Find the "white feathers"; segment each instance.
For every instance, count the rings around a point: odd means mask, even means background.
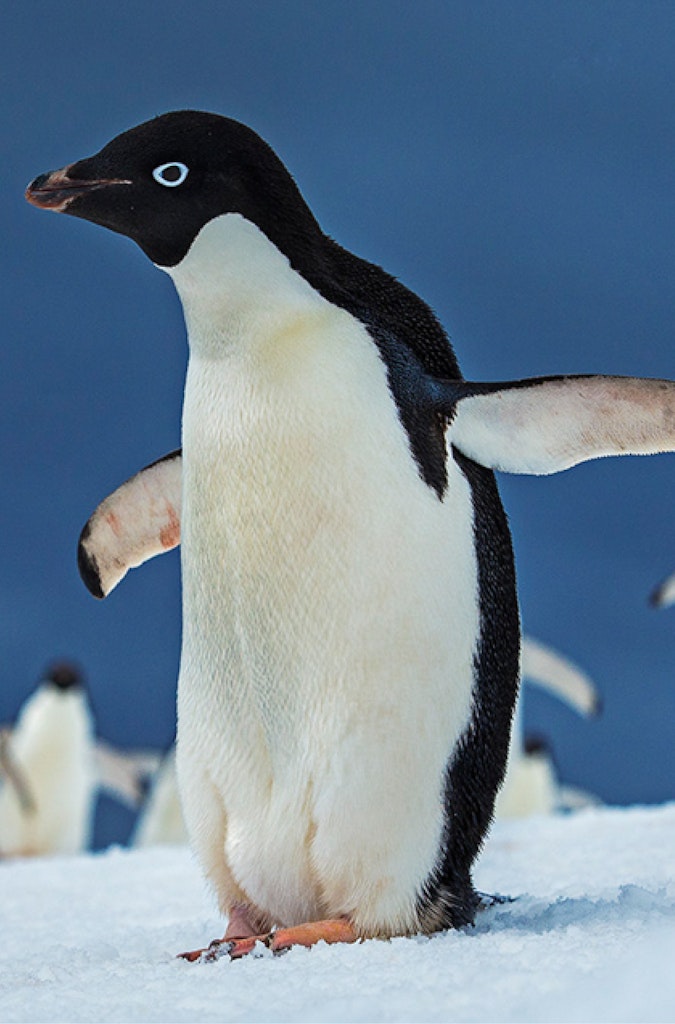
[[[237,217],[221,217],[205,226],[182,264],[170,271],[184,303],[191,350],[184,405],[182,543],[184,627],[179,693],[178,770],[188,831],[224,910],[235,900],[252,903],[280,924],[349,913],[365,933],[393,934],[416,929],[416,893],[436,862],[443,824],[443,784],[446,762],[468,719],[479,621],[470,486],[451,460],[444,502],[421,480],[388,388],[386,369],[367,332],[353,317],[322,300],[254,226]]]

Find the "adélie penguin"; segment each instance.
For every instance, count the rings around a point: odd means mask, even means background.
[[[513,715],[510,745],[505,778],[496,800],[495,818],[509,818],[548,813],[560,810],[570,810],[598,802],[595,798],[576,788],[560,784],[548,745],[541,739],[534,741],[524,734],[522,705],[523,695],[522,686]],[[521,667],[522,681],[531,683],[555,695],[583,716],[597,715],[601,707],[600,697],[591,679],[576,665],[557,651],[531,637],[523,636],[521,647]]]
[[[84,848],[89,840],[94,808],[96,783],[94,724],[81,672],[74,664],[58,661],[48,667],[35,690],[22,707],[12,730],[7,730],[7,755],[15,771],[0,788],[0,855],[17,856],[76,853]]]
[[[89,847],[96,801],[101,790],[136,810],[142,802],[145,781],[156,771],[160,761],[158,753],[142,751],[123,752],[96,738],[94,718],[83,673],[74,662],[60,660],[47,666],[33,691],[21,707],[14,724],[0,729],[0,856],[13,857],[75,854]]]
[[[252,129],[216,114],[181,111],[165,114],[116,137],[97,154],[36,178],[26,192],[32,204],[95,222],[132,238],[173,280],[183,304],[190,351],[183,412],[182,449],[137,475],[103,503],[83,532],[80,563],[87,586],[103,597],[131,565],[182,542],[183,638],[179,679],[177,768],[186,823],[193,847],[230,923],[208,955],[241,956],[259,939],[276,951],[292,945],[422,933],[471,923],[479,904],[470,869],[487,831],[506,761],[519,669],[519,624],[511,541],[492,470],[549,474],[595,456],[675,450],[675,383],[588,376],[479,384],[464,382],[447,335],[428,306],[389,274],[343,249],[323,233],[284,165]]]

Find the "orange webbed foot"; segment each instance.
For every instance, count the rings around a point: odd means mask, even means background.
[[[243,952],[237,953],[233,958],[237,958],[252,951],[257,941],[266,942],[268,938],[268,934],[260,935],[260,924],[252,910],[244,904],[234,904],[230,910],[227,929],[222,939],[213,940],[207,947],[178,954],[179,958],[185,959],[189,962],[212,962],[235,951],[238,943],[242,944]]]
[[[339,918],[306,923],[295,927],[278,929],[271,934],[270,948],[276,953],[285,952],[295,945],[310,947],[321,941],[331,944],[338,943],[353,943],[359,938],[349,920],[345,918]]]
[[[282,928],[266,934],[235,936],[228,935],[229,927],[223,939],[213,941],[207,948],[181,954],[179,955],[190,962],[213,962],[224,957],[239,959],[254,952],[258,943],[272,951],[276,955],[281,955],[296,945],[310,947],[321,941],[331,944],[338,943],[353,943],[359,938],[350,921],[344,918],[339,918],[307,923],[289,928]]]

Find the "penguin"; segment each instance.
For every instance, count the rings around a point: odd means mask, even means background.
[[[181,808],[177,784],[175,746],[171,746],[162,761],[154,777],[146,799],[141,808],[132,839],[132,846],[142,848],[155,845],[185,845],[189,842]]]
[[[559,789],[556,770],[548,744],[543,738],[527,736],[516,746],[512,743],[504,784],[498,794],[495,807],[495,820],[501,820],[551,814],[558,809],[559,799]]]
[[[521,689],[516,704],[513,720],[506,774],[495,804],[495,818],[512,818],[576,809],[597,802],[590,794],[560,784],[551,751],[545,739],[524,736]],[[584,717],[599,715],[601,708],[601,700],[593,683],[583,671],[558,652],[529,636],[524,636],[522,643],[521,673],[523,680],[540,687],[557,696]]]
[[[549,743],[545,738],[537,735],[526,735],[516,765],[516,772],[512,775],[512,765],[508,767],[506,780],[498,795],[495,810],[495,820],[529,817],[536,815],[565,814],[601,805],[602,801],[595,795],[581,788],[560,783],[554,756]]]
[[[23,856],[53,854],[73,854],[83,849],[89,842],[95,801],[94,727],[81,672],[74,664],[56,661],[46,669],[39,684],[21,709],[15,725],[7,740],[12,760],[22,780],[23,794],[18,788],[4,785],[0,789],[0,852],[4,856]]]
[[[345,250],[323,232],[284,164],[253,129],[217,114],[189,110],[166,113],[117,136],[94,155],[33,179],[25,195],[35,207],[83,218],[131,238],[172,280],[182,301],[189,347],[180,451],[150,466],[112,496],[85,527],[79,556],[83,579],[99,598],[132,565],[181,542],[183,633],[178,685],[177,769],[183,810],[193,849],[228,921],[225,934],[209,947],[184,954],[188,960],[246,956],[259,940],[278,953],[292,946],[438,932],[470,925],[480,904],[470,873],[492,819],[496,793],[503,779],[519,676],[520,630],[511,537],[492,470],[547,474],[597,456],[675,449],[675,383],[611,377],[553,377],[497,383],[465,382],[447,334],[427,303],[382,269]]]
[[[157,770],[160,759],[155,752],[121,752],[96,738],[94,718],[81,669],[72,662],[56,661],[47,666],[33,692],[21,708],[13,728],[2,729],[0,737],[0,764],[5,778],[0,786],[0,856],[8,857],[76,854],[89,847],[97,797],[101,790],[135,810],[142,804],[144,780]]]

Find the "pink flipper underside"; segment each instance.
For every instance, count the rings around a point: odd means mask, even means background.
[[[82,575],[89,589],[98,597],[106,597],[130,569],[138,566],[155,556],[175,548],[180,542],[180,522],[182,491],[182,458],[180,452],[176,452],[142,470],[119,487],[98,506],[86,525],[81,535],[79,558]]]

